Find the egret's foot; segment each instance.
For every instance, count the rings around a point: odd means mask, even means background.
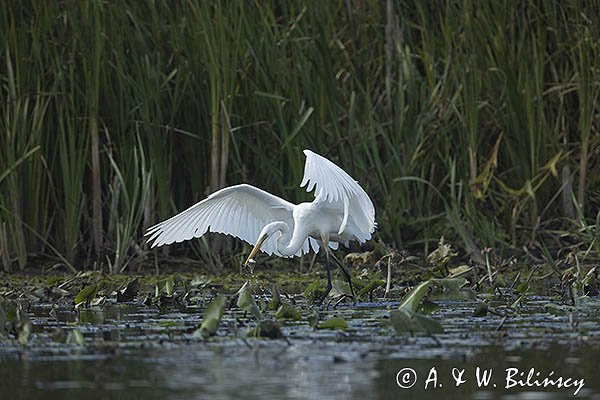
[[[338,305],[344,301],[344,300],[349,299],[351,300],[351,306],[354,307],[358,302],[356,297],[352,294],[344,294],[340,296],[340,297],[334,304],[332,308],[335,309]]]
[[[329,291],[326,291],[323,296],[322,296],[318,302],[318,305],[319,309],[327,309],[328,306],[331,301],[326,301],[329,294]]]
[[[322,299],[319,303],[318,307],[319,311],[325,311],[329,310],[332,300],[328,299]]]
[[[328,282],[324,293],[319,302],[319,306],[321,307],[327,298],[332,289],[333,286],[332,286],[330,270],[329,269],[327,270],[328,276]]]

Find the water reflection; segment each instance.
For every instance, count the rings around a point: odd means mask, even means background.
[[[0,399],[18,398],[105,399],[112,398],[175,399],[361,399],[365,398],[388,399],[408,398],[421,399],[543,399],[572,397],[574,388],[541,388],[533,387],[504,389],[505,368],[516,368],[526,372],[533,368],[540,373],[540,380],[554,370],[555,376],[585,378],[585,386],[576,398],[600,398],[598,323],[592,318],[580,322],[585,325],[589,336],[573,333],[568,321],[532,311],[506,322],[506,332],[494,332],[499,321],[491,317],[473,322],[472,307],[460,302],[444,308],[443,320],[448,332],[434,339],[425,337],[395,337],[387,325],[372,317],[373,313],[382,310],[360,308],[343,310],[351,325],[350,332],[314,331],[304,323],[285,328],[290,341],[246,340],[235,330],[206,343],[191,337],[190,333],[200,320],[199,312],[176,312],[165,314],[143,306],[114,306],[73,315],[61,310],[51,314],[37,310],[34,321],[36,332],[29,347],[20,349],[12,342],[0,341]],[[51,332],[58,327],[65,329],[79,328],[84,334],[88,343],[83,348],[52,342]],[[417,374],[417,383],[410,389],[403,390],[397,385],[396,375],[402,368],[412,368]],[[477,366],[493,372],[493,379],[487,387],[477,387],[475,373]],[[464,369],[464,383],[457,387],[453,378],[453,368]],[[425,383],[433,366],[438,378],[424,391]],[[234,316],[225,317],[224,326],[234,326]]]
[[[551,346],[547,351],[525,350],[521,352],[506,352],[501,348],[489,348],[466,359],[451,357],[436,357],[431,359],[372,357],[361,358],[350,345],[339,345],[301,341],[291,345],[263,342],[253,350],[243,343],[232,343],[216,348],[200,343],[179,346],[175,348],[131,351],[113,355],[99,354],[59,359],[52,358],[29,360],[25,356],[20,360],[4,360],[1,365],[0,384],[4,398],[43,398],[53,396],[64,399],[99,398],[182,399],[186,398],[237,399],[280,399],[358,399],[369,398],[386,399],[411,398],[420,399],[455,398],[459,399],[566,398],[572,396],[573,388],[504,388],[504,370],[510,367],[526,371],[533,367],[544,377],[553,369],[558,376],[585,378],[585,386],[577,398],[600,398],[597,361],[600,356],[599,349],[585,346],[572,350],[563,346]],[[413,389],[402,390],[396,383],[396,373],[406,367],[413,368],[419,377]],[[492,371],[493,376],[488,388],[478,388],[474,377],[477,366]],[[465,369],[463,377],[466,382],[456,388],[452,368]],[[425,382],[433,366],[437,372],[437,381],[429,381],[429,390],[424,390]],[[497,388],[491,387],[493,381],[497,383]]]

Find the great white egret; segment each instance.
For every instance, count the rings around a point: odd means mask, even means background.
[[[241,239],[254,246],[243,266],[246,266],[259,251],[284,257],[291,257],[309,253],[311,249],[317,254],[322,247],[325,251],[328,282],[323,300],[331,289],[330,254],[346,276],[353,294],[352,285],[349,272],[330,251],[337,249],[340,243],[348,246],[350,241],[355,240],[362,243],[370,239],[376,227],[374,206],[370,198],[358,183],[342,169],[328,159],[309,150],[303,150],[306,157],[304,176],[300,187],[306,186],[308,192],[315,190],[315,201],[295,204],[248,184],[241,184],[221,189],[184,211],[148,229],[145,234],[153,247],[199,237],[210,231],[231,235]]]

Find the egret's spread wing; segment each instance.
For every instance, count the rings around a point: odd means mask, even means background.
[[[222,189],[212,194],[204,200],[182,212],[148,229],[145,236],[149,236],[148,242],[152,242],[152,247],[183,241],[204,235],[207,231],[228,234],[239,238],[254,246],[263,227],[271,222],[282,221],[286,223],[293,229],[293,204],[267,192],[247,184],[242,184]],[[268,254],[275,252],[276,240],[267,240],[261,249]],[[304,247],[309,247],[307,242]]]
[[[315,197],[317,201],[324,201],[332,203],[328,208],[339,207],[343,212],[343,217],[337,234],[342,234],[346,231],[352,230],[352,234],[360,241],[368,240],[375,228],[375,210],[370,198],[357,182],[343,170],[331,161],[309,150],[304,150],[306,160],[304,176],[300,186],[307,186],[307,192],[315,191]]]

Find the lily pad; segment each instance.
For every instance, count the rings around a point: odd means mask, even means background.
[[[402,309],[409,310],[413,312],[417,311],[418,307],[422,300],[428,292],[430,287],[434,284],[453,291],[456,291],[463,287],[468,281],[464,278],[446,278],[442,279],[430,279],[420,284],[411,290],[403,299],[398,309]]]
[[[421,332],[428,334],[443,333],[444,330],[441,324],[433,319],[407,309],[400,309],[390,311],[390,319],[393,326],[397,333],[403,333],[408,332],[412,333]]]
[[[82,333],[78,329],[74,329],[68,333],[65,342],[67,344],[73,344],[81,346],[85,345],[85,339]]]
[[[439,310],[439,305],[433,302],[426,299],[424,299],[420,304],[417,311],[420,313],[425,314],[430,314],[435,312]]]
[[[472,266],[464,265],[460,265],[460,266],[453,268],[449,268],[449,273],[448,278],[456,278],[470,273],[474,270]]]
[[[318,330],[319,329],[326,329],[341,330],[345,330],[348,328],[348,324],[346,320],[342,318],[336,317],[332,317],[322,322],[321,324],[317,325]]]
[[[217,330],[223,315],[225,307],[226,302],[226,298],[223,296],[219,296],[214,299],[211,302],[207,307],[205,313],[204,319],[200,327],[194,332],[194,336],[200,336],[206,338],[215,334]]]
[[[312,314],[307,317],[307,321],[310,327],[314,329],[316,328],[319,320],[319,316],[317,312],[313,312]]]
[[[32,324],[28,316],[25,311],[24,311],[19,308],[17,311],[17,316],[16,320],[15,329],[17,337],[19,344],[24,345],[28,342],[31,332],[32,328]]]
[[[281,303],[281,299],[279,286],[278,285],[274,283],[272,287],[271,294],[272,292],[272,298],[267,307],[270,310],[276,310],[280,307]]]
[[[468,283],[467,279],[460,277],[452,278],[431,279],[432,282],[437,285],[453,291],[457,291],[464,287]]]
[[[285,319],[294,320],[296,321],[301,319],[301,314],[295,307],[291,305],[286,303],[282,303],[275,314],[275,318],[278,319]]]
[[[488,311],[488,304],[484,302],[479,302],[481,303],[478,303],[474,311],[473,316],[476,317],[483,317],[487,315]]]
[[[320,301],[323,296],[325,292],[325,289],[320,281],[315,281],[308,286],[303,292],[303,296],[310,302]]]
[[[372,292],[376,289],[384,285],[385,285],[385,281],[381,279],[373,279],[370,281],[358,291],[357,296],[360,297],[364,295]]]
[[[241,308],[244,311],[249,313],[255,317],[259,322],[262,318],[261,313],[258,307],[248,286],[248,282],[246,282],[239,291],[238,294],[237,306]]]
[[[83,304],[89,304],[92,300],[96,298],[99,290],[99,284],[94,284],[89,286],[85,287],[75,296],[74,301],[76,308]]]
[[[284,336],[277,321],[271,320],[262,320],[257,323],[255,328],[251,329],[248,333],[249,336],[256,337],[263,337],[273,339],[277,339],[284,338]]]
[[[556,316],[564,316],[569,314],[573,312],[575,308],[571,306],[561,305],[550,303],[548,303],[543,306],[546,312]]]
[[[173,296],[174,292],[174,287],[175,283],[174,276],[172,275],[156,283],[155,288],[155,297],[160,297],[160,295]]]
[[[405,310],[416,311],[420,303],[423,298],[427,294],[429,289],[432,284],[432,280],[428,280],[423,282],[411,290],[403,299],[398,308]]]
[[[138,293],[140,285],[139,284],[138,278],[135,278],[127,284],[125,288],[117,291],[117,302],[124,302],[133,301],[135,297]]]

